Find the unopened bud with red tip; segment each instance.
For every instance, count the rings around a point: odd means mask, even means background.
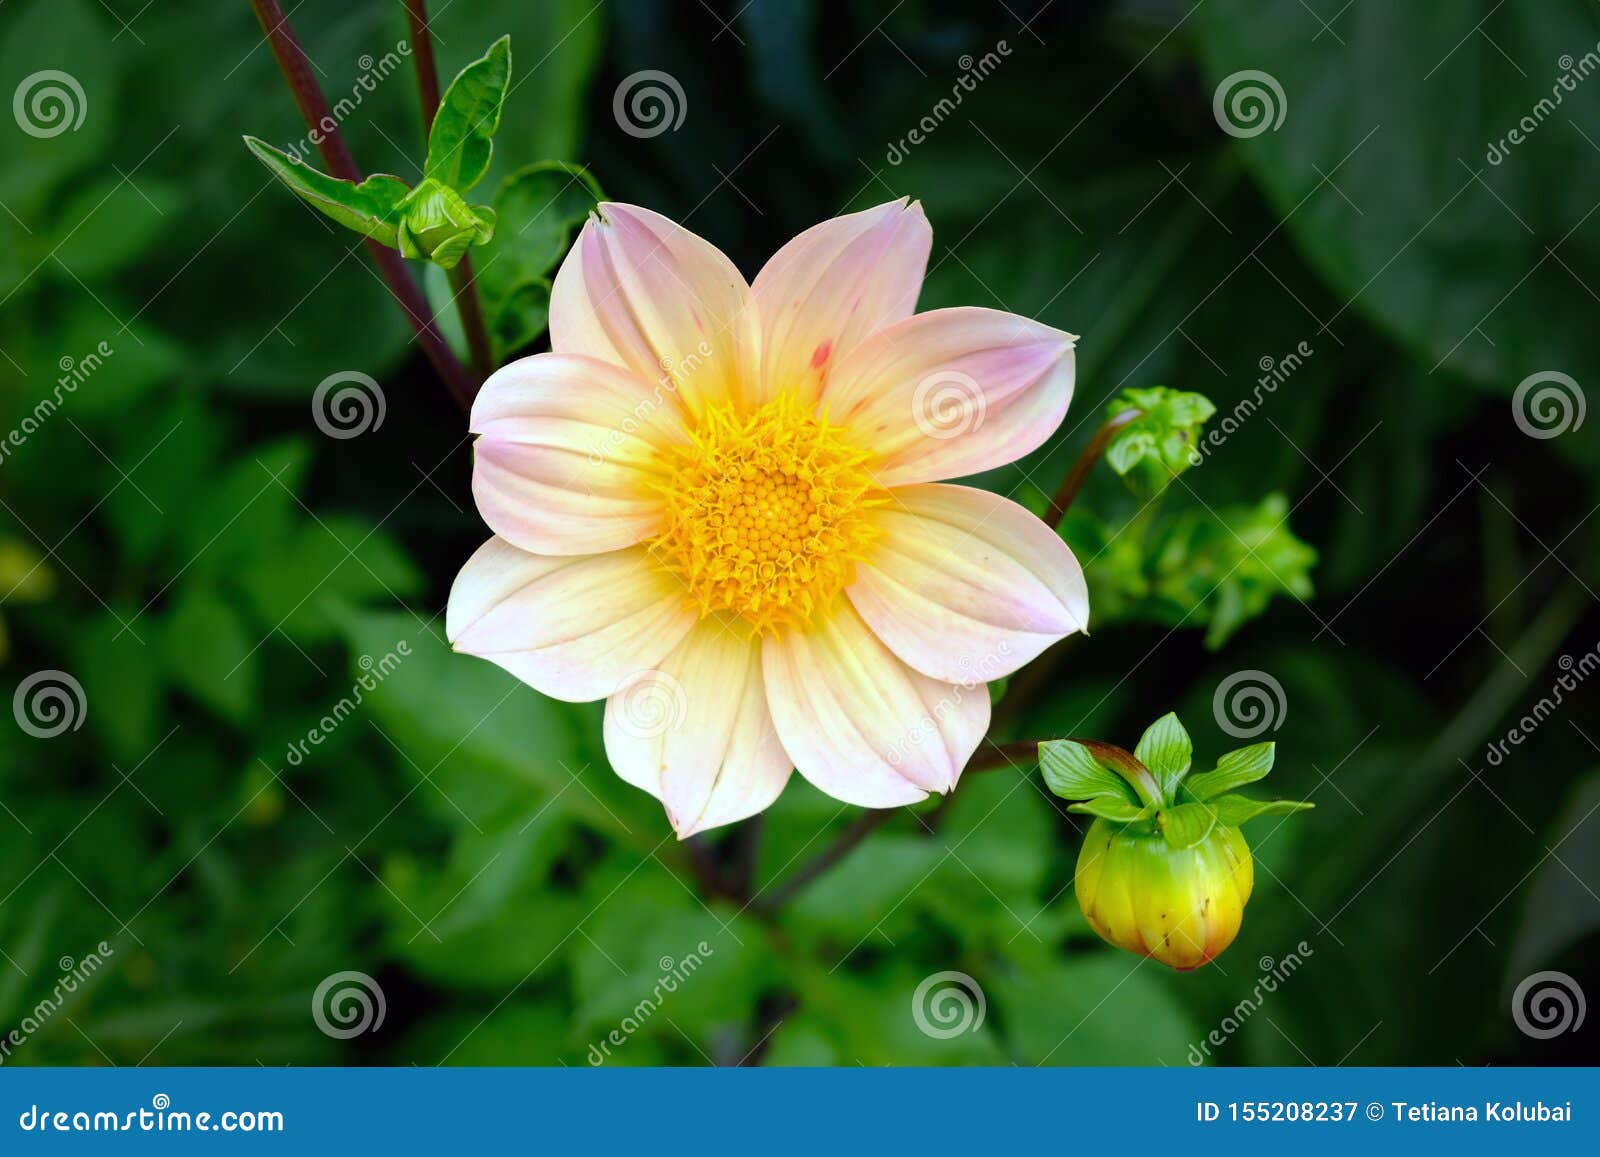
[[[1256,815],[1289,813],[1311,807],[1310,803],[1253,800],[1230,791],[1264,777],[1272,767],[1274,744],[1259,744],[1228,753],[1212,771],[1190,776],[1192,744],[1175,715],[1168,714],[1149,728],[1133,752],[1095,741],[1051,740],[1040,744],[1040,766],[1053,793],[1076,801],[1068,810],[1094,816],[1074,873],[1078,902],[1092,928],[1109,943],[1184,971],[1201,966],[1222,953],[1237,936],[1254,883],[1253,859],[1239,826]]]

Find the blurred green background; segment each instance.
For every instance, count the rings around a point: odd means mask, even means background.
[[[550,702],[443,644],[442,606],[453,574],[487,532],[473,511],[465,430],[358,244],[281,189],[240,144],[247,131],[286,148],[305,134],[247,3],[10,0],[0,10],[0,97],[50,68],[82,87],[82,124],[48,138],[0,124],[0,571],[4,695],[38,672],[65,672],[83,689],[73,724],[52,737],[0,726],[0,1032],[23,1022],[103,940],[107,958],[4,1059],[27,1064],[593,1063],[593,1047],[633,1019],[606,1064],[1544,1063],[1593,1057],[1593,1025],[1542,1040],[1517,1030],[1511,992],[1529,973],[1554,968],[1596,992],[1600,805],[1595,538],[1600,416],[1575,422],[1600,346],[1600,78],[1600,5],[1313,1],[902,3],[435,0],[434,20],[445,79],[509,31],[515,76],[490,180],[538,159],[584,162],[611,196],[664,211],[726,250],[748,275],[794,232],[841,211],[908,194],[924,202],[936,239],[924,304],[1009,308],[1081,334],[1077,400],[1054,442],[983,483],[1033,502],[1055,486],[1120,389],[1165,384],[1256,410],[1151,512],[1104,470],[1082,497],[1074,541],[1095,585],[1094,629],[1019,677],[1011,736],[1088,735],[1131,746],[1149,720],[1178,708],[1204,760],[1232,747],[1213,698],[1240,671],[1281,686],[1273,793],[1316,801],[1308,817],[1251,826],[1259,883],[1238,942],[1213,967],[1181,976],[1100,945],[1078,915],[1069,884],[1082,826],[1027,768],[972,775],[946,809],[899,815],[773,919],[702,897],[656,803],[612,776],[600,745],[599,708]],[[363,169],[416,179],[421,133],[410,63],[365,90],[358,81],[406,35],[397,1],[304,0],[291,17],[330,98],[362,92],[343,128]],[[692,854],[728,865],[755,853],[759,887],[816,852],[854,817],[796,778],[759,830],[716,833]],[[385,421],[355,439],[326,437],[311,419],[312,390],[340,370],[381,382]],[[385,999],[383,1024],[345,1039],[318,1029],[313,991],[346,970],[368,974]],[[647,138],[624,131],[613,109],[620,86],[643,69],[668,73],[683,90],[682,124]],[[951,970],[982,987],[984,1018],[951,1037],[922,1031],[911,1009],[921,982]],[[1217,90],[1248,69],[1276,82],[1281,123],[1225,133]],[[1570,375],[1564,433],[1534,438],[1512,392],[1542,371]],[[362,685],[361,703],[301,759],[290,746]],[[644,1017],[637,1007],[692,952],[699,970]],[[1258,983],[1293,952],[1299,966],[1263,998]],[[1293,530],[1320,558],[1298,585]]]

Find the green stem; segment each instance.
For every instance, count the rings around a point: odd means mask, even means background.
[[[362,177],[279,0],[250,0],[262,30],[308,128],[316,139],[323,161],[331,175],[358,183]],[[398,252],[369,238],[365,243],[390,292],[402,310],[430,362],[464,411],[469,411],[478,387],[437,327],[426,300]]]
[[[454,300],[466,339],[473,372],[481,383],[494,370],[494,358],[470,257],[463,255],[457,266],[449,271],[448,277]],[[412,54],[418,79],[423,135],[428,136],[439,107],[441,96],[430,25],[424,0],[403,0],[412,44]]]

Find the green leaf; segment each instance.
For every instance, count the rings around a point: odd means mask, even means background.
[[[228,721],[241,724],[252,718],[260,700],[261,651],[256,634],[246,630],[235,610],[213,591],[200,587],[185,589],[163,624],[163,661],[171,682]]]
[[[1094,951],[1053,958],[1034,968],[1001,970],[984,984],[1015,1060],[1036,1065],[1165,1065],[1181,1067],[1188,1063],[1198,1031],[1169,978],[1150,968],[1130,967],[1126,958],[1114,953]]]
[[[1290,509],[1286,496],[1273,492],[1253,506],[1190,509],[1154,524],[1142,544],[1128,526],[1112,527],[1084,511],[1073,509],[1065,526],[1065,538],[1076,550],[1099,560],[1087,573],[1091,600],[1101,621],[1149,621],[1171,626],[1206,626],[1205,646],[1215,651],[1246,623],[1264,613],[1273,599],[1284,593],[1305,601],[1314,594],[1310,573],[1319,558],[1316,550],[1296,536],[1288,523]]]
[[[1124,800],[1107,798],[1099,798],[1069,805],[1068,811],[1077,814],[1085,814],[1119,823],[1130,823],[1146,820],[1156,813],[1153,805],[1139,807]]]
[[[253,154],[292,191],[332,220],[389,246],[397,245],[397,227],[401,204],[409,194],[409,187],[397,177],[381,174],[369,177],[358,184],[326,175],[257,138],[247,135],[243,138]]]
[[[1194,846],[1209,836],[1219,820],[1216,809],[1205,803],[1187,803],[1161,810],[1156,817],[1156,826],[1169,846],[1180,849]]]
[[[1264,778],[1272,769],[1275,753],[1275,743],[1263,742],[1229,752],[1220,758],[1215,770],[1190,776],[1185,782],[1186,790],[1199,801],[1205,801]]]
[[[500,221],[500,231],[487,249],[480,280],[490,292],[503,293],[526,281],[547,278],[567,249],[573,233],[605,197],[594,177],[581,166],[552,161],[529,165],[508,176],[497,189],[493,204]]]
[[[497,130],[510,78],[511,60],[509,35],[500,37],[482,58],[468,65],[455,78],[444,95],[430,131],[424,175],[463,194],[477,184],[488,169],[492,153],[492,137]]]
[[[1310,802],[1286,800],[1262,801],[1239,795],[1226,795],[1211,801],[1211,806],[1215,807],[1220,822],[1228,826],[1237,827],[1250,820],[1265,815],[1286,815],[1310,809],[1316,806]]]
[[[150,250],[181,209],[184,194],[176,187],[157,180],[141,179],[136,183],[121,177],[107,178],[84,187],[68,200],[53,230],[59,239],[53,254],[75,277],[91,281],[111,275]]]
[[[1192,757],[1192,742],[1175,713],[1168,712],[1147,729],[1134,750],[1134,754],[1155,776],[1166,800],[1174,800],[1177,787],[1190,768]]]
[[[1139,799],[1130,784],[1121,776],[1101,765],[1086,746],[1073,740],[1052,740],[1039,743],[1039,764],[1047,785],[1055,795],[1072,800],[1108,798],[1136,805]]]
[[[1248,80],[1270,69],[1277,92],[1258,82],[1253,87],[1282,127],[1249,126],[1232,145],[1305,257],[1336,297],[1400,340],[1423,367],[1453,371],[1507,392],[1534,369],[1593,366],[1600,351],[1594,327],[1552,325],[1569,305],[1574,287],[1600,283],[1600,216],[1590,214],[1593,198],[1550,196],[1554,188],[1593,188],[1600,180],[1600,154],[1582,138],[1600,116],[1600,87],[1587,84],[1580,60],[1597,40],[1594,5],[1570,0],[1484,9],[1474,5],[1379,4],[1337,26],[1341,43],[1324,34],[1321,20],[1299,5],[1285,5],[1283,19],[1265,20],[1250,0],[1222,0],[1196,9],[1195,40],[1217,101],[1233,94],[1247,108]],[[1552,445],[1587,449],[1591,465],[1600,425],[1592,421]],[[1547,259],[1551,237],[1561,239],[1562,263]],[[1337,180],[1339,195],[1322,197],[1328,179]],[[1483,230],[1505,231],[1490,242]],[[1427,223],[1416,245],[1406,244]]]
[[[503,361],[511,354],[536,340],[548,326],[551,283],[543,279],[523,284],[502,300],[495,309],[490,322],[490,330],[498,360]]]
[[[547,327],[551,273],[568,248],[572,236],[604,196],[596,181],[583,167],[551,160],[526,166],[502,180],[494,199],[496,226],[493,236],[484,241],[483,257],[477,265],[477,284],[483,296],[496,355],[501,360],[537,339]]]

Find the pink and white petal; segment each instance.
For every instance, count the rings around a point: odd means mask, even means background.
[[[902,660],[925,676],[956,684],[983,683],[1006,676],[1036,657],[1044,648],[1073,632],[1088,629],[1088,594],[1082,570],[1069,548],[1051,528],[1017,503],[983,490],[942,484],[925,484],[893,490],[893,501],[869,516],[881,535],[847,593],[869,627]]]
[[[932,230],[919,204],[903,199],[819,223],[794,238],[776,253],[756,277],[752,289],[762,327],[762,390],[766,399],[787,388],[814,404],[833,366],[875,332],[913,314],[932,244]]]
[[[987,729],[991,707],[986,687],[960,687],[930,679],[905,665],[874,635],[847,599],[841,597],[806,629],[780,633],[763,640],[763,666],[770,709],[779,738],[801,775],[822,791],[845,802],[865,807],[891,807],[919,801],[930,791],[949,792]]]
[[[540,354],[511,363],[489,377],[471,410],[471,430],[480,436],[476,444],[473,489],[479,511],[492,530],[523,550],[546,555],[592,554],[628,547],[653,534],[660,523],[661,499],[652,484],[658,476],[660,448],[685,441],[680,412],[671,395],[628,371],[583,355]]]
[[[549,319],[552,347],[556,353],[587,355],[626,368],[676,394],[689,415],[699,416],[708,404],[741,397],[742,383],[755,383],[759,367],[759,327],[749,288],[734,264],[714,246],[656,212],[630,205],[603,202],[588,222],[560,268],[553,285]]]
[[[848,428],[860,445],[878,453],[877,482],[888,487],[967,476],[1014,461],[1042,444],[1059,426],[1074,392],[1074,336],[1017,315],[983,308],[951,308],[916,315],[883,329],[839,364],[827,382],[819,405],[830,421]]]
[[[633,673],[654,667],[687,634],[697,617],[678,580],[661,572],[642,546],[591,556],[551,557],[527,553],[500,538],[492,538],[475,552],[455,579],[447,605],[446,632],[455,650],[488,659],[550,697],[576,702],[603,698],[618,690]]]
[[[777,737],[768,710],[762,674],[759,643],[712,618],[703,619],[655,669],[641,672],[607,700],[604,733],[607,756],[621,777],[660,798],[680,839],[763,811],[780,795],[793,766]]]

